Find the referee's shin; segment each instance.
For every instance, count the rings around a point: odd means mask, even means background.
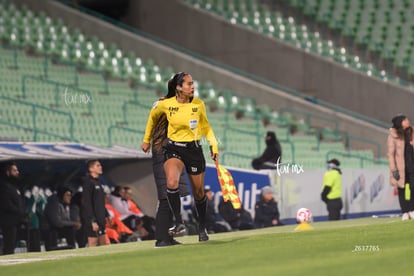
[[[181,203],[179,189],[168,189],[167,187],[167,197],[169,205],[173,214],[175,218],[175,223],[182,223],[181,210]]]
[[[196,200],[195,203],[198,215],[199,221],[199,227],[200,229],[204,229],[205,227],[205,223],[207,206],[208,202],[207,203],[207,198],[204,194],[204,198],[201,200]]]

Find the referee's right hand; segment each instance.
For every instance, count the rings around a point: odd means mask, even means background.
[[[213,161],[216,161],[218,157],[218,153],[213,153],[213,150],[212,146],[209,147],[210,151],[210,155]]]
[[[145,142],[143,142],[141,146],[141,148],[144,153],[148,153],[150,149],[150,144]]]

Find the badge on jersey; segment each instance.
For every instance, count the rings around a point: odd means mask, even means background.
[[[189,121],[190,129],[193,130],[197,127],[198,121],[197,119],[193,119]]]

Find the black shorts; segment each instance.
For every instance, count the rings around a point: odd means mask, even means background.
[[[169,140],[165,147],[166,151],[165,152],[165,160],[172,158],[178,158],[184,163],[187,173],[192,175],[196,175],[205,172],[206,163],[202,149],[201,145],[200,145],[199,141],[187,142],[177,142]]]
[[[105,226],[103,227],[100,226],[98,230],[99,231],[93,231],[91,223],[87,223],[86,225],[85,223],[85,231],[86,237],[98,237],[102,235],[106,235],[106,230]]]

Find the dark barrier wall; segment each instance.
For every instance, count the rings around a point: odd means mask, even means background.
[[[316,97],[383,121],[388,122],[397,113],[402,112],[414,119],[413,99],[413,91],[378,80],[309,53],[304,52],[294,47],[264,36],[254,31],[233,25],[219,17],[194,8],[178,0],[140,0],[130,2],[129,14],[124,21],[147,32],[207,56],[255,75],[263,77],[281,85],[295,89]]]
[[[155,218],[157,205],[157,192],[152,171],[152,159],[141,159],[134,162],[127,163],[114,167],[106,168],[105,176],[111,183],[122,186],[130,186],[133,193],[133,198],[143,212],[144,213]]]

